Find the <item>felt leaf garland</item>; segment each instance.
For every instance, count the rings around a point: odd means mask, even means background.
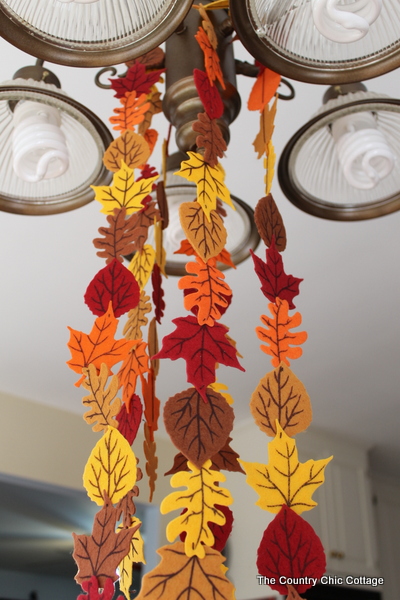
[[[136,91],[137,94],[148,94],[152,86],[159,81],[160,78],[165,69],[152,71],[146,71],[146,65],[138,62],[129,67],[125,77],[114,78],[110,79],[111,87],[116,92],[115,97],[119,98],[123,98],[127,92]]]
[[[248,110],[257,110],[261,112],[275,94],[279,85],[281,80],[281,76],[267,68],[263,67],[259,73],[251,91],[248,102]]]
[[[118,430],[128,442],[131,447],[137,434],[142,418],[143,409],[141,401],[138,395],[133,394],[127,403],[122,405],[116,417],[116,421],[118,422]],[[129,407],[129,411],[128,413],[127,407]]]
[[[198,202],[185,202],[180,205],[179,212],[181,224],[187,238],[194,249],[205,263],[211,258],[218,256],[225,246],[227,238],[227,233],[222,219],[216,210],[210,211],[210,219],[207,219],[203,210]]]
[[[289,438],[277,422],[276,426],[277,433],[273,441],[268,444],[268,451],[269,461],[268,465],[240,461],[246,471],[248,484],[256,490],[260,497],[256,504],[263,509],[273,513],[278,513],[284,503],[298,514],[311,509],[318,504],[312,498],[312,494],[324,481],[324,469],[333,457],[316,461],[310,460],[301,464],[298,459],[298,454],[295,439]]]
[[[130,546],[128,554],[124,557],[119,566],[120,580],[120,590],[125,594],[126,598],[130,599],[130,587],[132,583],[132,571],[133,563],[137,563],[140,562],[145,564],[143,545],[143,539],[140,532],[141,521],[137,518],[133,518],[130,527],[135,529],[135,532],[131,539]],[[122,526],[118,530],[122,530]]]
[[[116,259],[122,263],[124,255],[128,255],[132,253],[136,250],[136,240],[137,236],[134,228],[132,228],[132,216],[126,220],[126,208],[114,208],[113,214],[107,215],[108,227],[99,227],[99,233],[104,237],[93,239],[94,246],[100,250],[96,255],[105,259],[107,264]]]
[[[126,164],[129,168],[133,169],[145,164],[151,153],[149,145],[142,136],[129,130],[126,130],[110,144],[105,153],[103,159],[104,165],[111,171],[116,172],[122,167],[122,162]]]
[[[271,194],[260,199],[256,206],[254,216],[255,222],[259,233],[266,246],[269,247],[274,239],[276,248],[279,252],[283,252],[286,247],[286,233],[282,218],[278,208]]]
[[[92,425],[93,431],[101,431],[105,429],[109,426],[114,427],[118,427],[118,422],[116,418],[121,408],[121,402],[119,398],[116,398],[119,386],[117,377],[113,376],[107,388],[106,386],[109,374],[108,368],[106,364],[102,364],[98,376],[96,367],[92,364],[85,368],[82,371],[86,378],[81,385],[91,393],[82,399],[84,406],[90,409],[83,415],[86,422]]]
[[[147,344],[141,340],[133,346],[131,350],[122,364],[118,373],[119,382],[120,386],[123,386],[123,393],[122,400],[127,406],[128,410],[130,409],[129,404],[130,400],[136,389],[137,378],[145,373],[149,371],[149,358],[146,350]]]
[[[131,91],[126,93],[125,96],[120,98],[120,101],[123,107],[118,107],[114,109],[115,116],[110,117],[110,122],[114,125],[113,129],[115,130],[124,131],[133,128],[144,120],[146,111],[150,108],[150,104],[147,100],[147,94],[139,94],[135,91]]]
[[[133,251],[142,252],[148,237],[148,230],[150,226],[154,225],[155,221],[159,221],[160,217],[160,213],[154,201],[149,201],[144,208],[139,211],[132,214],[127,221],[127,225],[132,233],[132,241]],[[130,252],[126,254],[131,254]]]
[[[224,105],[217,87],[211,84],[208,76],[205,72],[195,68],[193,72],[194,81],[198,94],[206,112],[210,119],[218,119],[224,114]]]
[[[270,303],[269,308],[273,317],[262,315],[261,318],[262,323],[267,326],[267,329],[260,327],[255,328],[257,335],[262,342],[266,344],[260,346],[261,350],[272,357],[272,365],[276,367],[282,362],[288,365],[290,364],[288,359],[295,359],[300,357],[302,353],[302,348],[292,347],[299,345],[305,342],[307,338],[307,332],[291,332],[290,330],[301,325],[302,320],[299,311],[290,317],[288,314],[289,306],[287,301],[276,297],[276,304]]]
[[[137,252],[133,257],[128,267],[128,268],[133,274],[135,278],[138,283],[141,290],[145,287],[150,276],[155,262],[156,253],[154,249],[150,244],[145,244],[141,252]]]
[[[119,431],[113,427],[109,427],[105,434],[97,443],[92,451],[84,470],[84,486],[90,498],[97,504],[101,506],[105,499],[105,493],[112,503],[116,503],[135,485],[136,479],[136,458],[127,441]]]
[[[214,542],[214,537],[209,527],[208,522],[224,525],[226,520],[224,513],[216,508],[216,504],[227,506],[231,504],[233,500],[229,491],[216,485],[226,480],[225,476],[219,472],[211,470],[211,461],[207,461],[200,469],[188,462],[190,472],[181,472],[174,475],[171,479],[171,486],[175,488],[180,487],[186,487],[187,491],[173,492],[162,501],[160,508],[161,513],[165,514],[178,508],[187,508],[188,510],[170,522],[167,527],[167,538],[171,543],[183,530],[187,534],[185,540],[185,552],[188,557],[195,556],[202,558],[206,556],[205,546],[212,546]]]
[[[135,278],[129,270],[116,259],[113,259],[107,266],[99,271],[89,285],[84,296],[85,301],[92,313],[99,316],[104,314],[107,310],[108,305],[111,303],[115,317],[118,317],[137,306],[139,300],[140,290]]]
[[[196,138],[196,144],[198,148],[204,148],[204,160],[212,167],[216,167],[218,163],[218,159],[223,157],[227,147],[220,128],[215,120],[211,119],[206,113],[199,113],[197,116],[199,120],[192,124],[192,130],[200,134]]]
[[[202,27],[199,27],[198,31],[195,36],[204,54],[204,62],[206,71],[211,84],[218,80],[224,90],[225,89],[225,85],[218,55],[205,31]]]
[[[149,129],[152,123],[153,116],[158,113],[162,112],[162,108],[161,93],[157,90],[156,86],[153,86],[147,98],[147,103],[148,107],[144,115],[143,120],[139,124],[138,129],[138,133],[145,136]]]
[[[267,103],[260,115],[260,127],[259,132],[256,137],[253,143],[255,150],[258,154],[257,158],[259,159],[263,156],[267,149],[269,141],[271,140],[274,129],[274,121],[276,113],[277,105],[277,97],[271,107],[271,110]]]
[[[150,299],[143,290],[141,290],[139,302],[137,306],[128,313],[128,319],[124,327],[123,334],[127,340],[138,340],[142,338],[142,328],[146,326],[148,322],[147,313],[151,312],[151,305],[149,301]]]

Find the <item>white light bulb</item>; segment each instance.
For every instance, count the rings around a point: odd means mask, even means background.
[[[13,118],[14,129],[13,134],[13,169],[17,176],[26,181],[34,183],[46,179],[55,178],[65,173],[69,165],[69,157],[65,137],[60,128],[61,122],[60,113],[56,108],[37,102],[25,101],[18,104],[15,108]]]
[[[360,189],[371,189],[377,186],[382,179],[389,175],[394,166],[396,159],[383,134],[377,129],[375,119],[372,113],[357,113],[337,119],[332,125],[332,134],[336,144],[336,150],[345,178],[351,186]]]
[[[332,41],[340,43],[348,43],[357,41],[364,37],[369,31],[369,27],[378,17],[382,9],[382,0],[356,0],[350,3],[343,4],[342,0],[312,0],[312,12],[315,25],[322,35]]]

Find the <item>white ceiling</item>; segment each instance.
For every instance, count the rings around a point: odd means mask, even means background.
[[[308,389],[313,404],[315,425],[355,440],[373,449],[373,464],[387,471],[400,473],[400,404],[398,399],[400,386],[400,273],[400,245],[399,240],[400,212],[377,220],[353,223],[323,221],[303,213],[289,203],[280,191],[276,178],[272,190],[285,222],[289,244],[283,256],[286,272],[304,278],[296,305],[303,316],[303,324],[309,335],[302,357],[290,366]],[[105,221],[98,204],[94,202],[83,208],[69,213],[46,217],[32,217],[0,213],[0,265],[2,296],[0,320],[1,359],[0,364],[0,390],[38,402],[81,414],[81,392],[73,386],[77,376],[64,364],[69,358],[67,325],[86,332],[92,328],[93,317],[82,300],[87,285],[104,263],[97,256],[91,241]],[[272,369],[267,356],[261,351],[254,331],[260,315],[267,312],[267,301],[261,293],[250,259],[233,272],[227,272],[227,280],[233,291],[233,303],[221,322],[228,325],[242,355],[245,373],[221,367],[220,380],[228,384],[235,399],[237,421],[249,418],[248,402],[251,394],[261,377]],[[245,103],[253,81],[240,77],[238,83],[244,106],[238,120],[231,126],[231,142],[223,164],[231,191],[254,207],[263,194],[263,162],[257,161],[252,145],[258,126],[258,116],[246,110]],[[296,100],[279,104],[274,139],[278,158],[289,137],[319,108],[325,88],[295,82]],[[96,70],[53,66],[66,92],[107,120],[117,103],[111,92],[96,88],[93,81]],[[184,361],[162,361],[157,393],[162,401],[187,387]],[[0,39],[0,81],[9,79],[18,68],[33,62],[31,58]],[[177,289],[177,279],[171,277],[165,284],[167,311],[159,337],[173,330],[171,319],[185,315],[181,293]],[[399,98],[398,73],[392,73],[367,83],[369,89]],[[165,132],[167,127],[159,114],[155,125]],[[159,168],[159,152],[152,162]],[[247,55],[237,46],[241,59]],[[257,254],[264,254],[261,245]]]

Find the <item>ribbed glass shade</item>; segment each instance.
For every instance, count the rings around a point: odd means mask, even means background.
[[[279,182],[284,193],[290,201],[304,211],[323,218],[338,220],[356,220],[377,217],[400,209],[400,100],[395,100],[370,92],[357,92],[340,96],[324,105],[316,115],[294,135],[285,148],[281,157],[278,170]],[[377,131],[382,135],[395,158],[395,165],[391,172],[372,188],[360,189],[349,184],[345,177],[332,132],[332,124],[347,115],[356,116],[366,114],[373,118]]]
[[[0,210],[26,214],[49,214],[63,212],[77,208],[95,199],[90,185],[107,185],[111,179],[111,175],[105,168],[102,161],[103,153],[113,139],[111,134],[102,122],[93,113],[52,86],[32,80],[17,79],[10,82],[6,82],[0,86]],[[65,173],[58,177],[31,183],[17,176],[13,167],[14,154],[13,149],[13,111],[16,103],[28,100],[55,107],[59,112],[61,119],[61,130],[65,138],[69,157],[69,166]]]
[[[192,4],[192,0],[96,0],[89,3],[55,0],[0,0],[0,33],[11,43],[28,53],[47,61],[68,65],[83,66],[105,66],[121,63],[147,52],[162,43],[178,27]]]
[[[380,14],[370,26],[367,34],[357,41],[340,43],[330,40],[321,33],[315,24],[312,7],[312,0],[231,0],[231,9],[235,27],[242,42],[253,56],[271,69],[288,77],[308,82],[323,83],[341,83],[359,81],[380,75],[400,65],[400,3],[396,0],[384,0]],[[338,2],[343,12],[355,5],[354,0],[342,0]],[[343,33],[345,39],[347,34]]]

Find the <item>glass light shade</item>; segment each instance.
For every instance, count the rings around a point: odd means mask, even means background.
[[[0,85],[0,210],[17,213],[40,215],[57,213],[75,209],[93,200],[95,196],[90,185],[106,185],[112,180],[112,175],[104,166],[102,160],[103,154],[113,138],[104,124],[87,108],[70,98],[54,86],[32,80],[16,79]],[[25,179],[16,175],[14,168],[15,150],[23,152],[30,141],[18,141],[17,148],[13,149],[14,125],[14,113],[27,102],[42,104],[44,113],[48,107],[57,112],[60,124],[59,129],[66,146],[68,155],[68,164],[66,169],[55,166],[58,172],[56,177],[38,179],[30,176],[37,165],[32,166],[32,157],[27,156],[24,168],[28,175]]]
[[[98,0],[93,2],[50,0],[0,0],[0,34],[8,41],[22,50],[46,61],[67,65],[85,67],[107,66],[122,63],[141,55],[158,46],[177,29],[189,10],[193,0]]]
[[[243,44],[256,59],[271,69],[287,77],[311,83],[347,83],[375,77],[400,66],[400,3],[396,0],[346,0],[230,0],[231,10],[234,26]]]
[[[400,210],[400,101],[376,93],[360,91],[343,95],[328,101],[309,122],[304,125],[290,140],[283,151],[278,168],[279,183],[286,197],[299,208],[311,214],[324,218],[336,220],[358,220],[376,217]],[[354,146],[353,139],[344,147],[343,143],[348,133],[361,135]],[[351,172],[346,177],[346,168]]]

